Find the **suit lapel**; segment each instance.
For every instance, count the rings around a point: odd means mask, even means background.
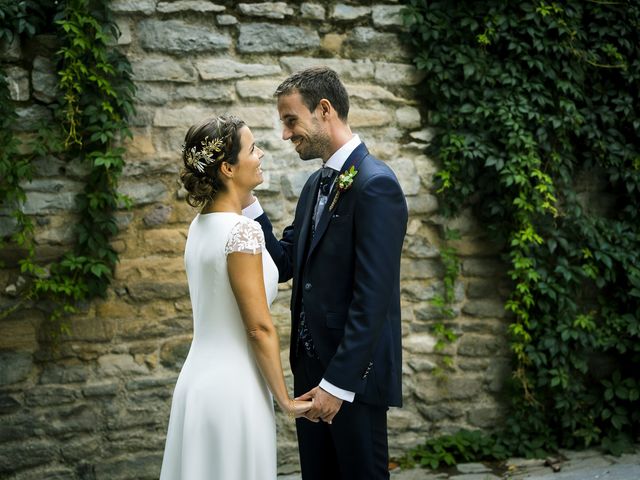
[[[311,179],[311,184],[306,196],[306,202],[302,219],[296,253],[296,264],[299,275],[303,264],[305,250],[308,244],[308,237],[310,233],[310,226],[312,219],[315,202],[315,195],[318,190],[318,186],[321,176],[320,169],[314,173],[315,177]]]
[[[338,191],[337,182],[337,178],[330,194],[315,231],[311,245],[308,251],[307,258],[311,254],[318,242],[325,232],[328,226],[331,216],[330,207]],[[345,162],[338,176],[350,169],[352,165],[357,171],[361,162],[369,153],[364,143],[361,143],[350,155]],[[346,191],[340,195],[346,194]]]

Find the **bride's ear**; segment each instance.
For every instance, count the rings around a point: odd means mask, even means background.
[[[220,167],[219,171],[221,176],[221,180],[229,179],[233,178],[234,172],[233,166],[227,162],[223,161]]]

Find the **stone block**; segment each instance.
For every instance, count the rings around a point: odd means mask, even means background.
[[[374,64],[369,60],[354,60],[334,58],[323,58],[292,56],[285,56],[280,59],[283,66],[290,72],[294,72],[316,66],[326,66],[334,70],[339,75],[342,80],[372,80],[374,72]],[[358,89],[360,85],[354,86],[353,89]]]
[[[172,13],[188,11],[201,13],[214,12],[223,12],[226,8],[210,1],[198,0],[183,0],[179,1],[160,1],[157,6],[157,11],[161,13]]]
[[[36,104],[26,107],[18,107],[15,111],[17,118],[13,125],[14,130],[21,132],[33,131],[37,130],[38,125],[52,121],[52,112],[48,108],[41,105]]]
[[[136,81],[136,93],[135,98],[138,103],[148,105],[164,105],[171,99],[175,97],[175,91],[172,87],[172,85],[149,83],[141,81]]]
[[[97,382],[88,384],[82,388],[82,392],[85,397],[111,397],[117,395],[119,391],[119,381],[101,381]]]
[[[429,322],[433,320],[445,320],[450,318],[450,316],[440,308],[432,305],[427,305],[415,309],[414,312],[416,319],[423,322]],[[459,308],[455,307],[448,307],[453,311],[453,315],[456,316],[459,314]]]
[[[236,25],[238,22],[237,18],[232,15],[228,15],[226,14],[224,15],[218,15],[217,17],[217,21],[218,25],[225,26]]]
[[[137,282],[127,287],[129,294],[134,301],[145,302],[152,300],[163,299],[177,299],[188,295],[188,288],[186,283],[163,283],[141,282]]]
[[[503,347],[503,341],[492,335],[483,335],[464,333],[459,340],[458,348],[457,351],[458,355],[477,357],[491,357]]]
[[[348,37],[345,41],[344,47],[348,49],[348,54],[354,58],[366,58],[378,60],[389,60],[393,61],[402,60],[411,60],[411,54],[409,48],[400,39],[395,33],[379,32],[371,27],[355,27],[350,32]]]
[[[174,375],[167,377],[150,377],[138,378],[131,380],[126,383],[126,389],[129,391],[135,391],[153,389],[170,387],[174,386],[176,382],[178,377]]]
[[[234,114],[243,120],[249,125],[251,129],[264,128],[268,128],[273,129],[280,128],[279,117],[275,105],[268,106],[251,106],[237,107],[233,109]]]
[[[371,7],[357,6],[353,6],[342,3],[336,5],[330,15],[330,19],[340,21],[355,20],[360,19],[366,17],[370,15],[372,10]]]
[[[28,378],[32,370],[33,364],[33,360],[32,353],[27,351],[20,351],[2,350],[0,353],[0,385],[8,385],[20,382]]]
[[[21,350],[26,352],[30,351],[34,351],[38,348],[38,344],[36,336],[36,330],[42,319],[42,314],[36,311],[19,310],[19,318],[11,317],[0,320],[0,351]],[[24,284],[18,280],[15,284],[18,292]]]
[[[405,244],[403,250],[403,256],[414,258],[439,258],[440,253],[437,247],[426,237],[419,235],[405,237]]]
[[[503,302],[494,300],[488,300],[472,299],[465,304],[462,310],[465,314],[476,317],[485,318],[504,318],[507,314]]]
[[[164,253],[179,254],[183,253],[186,241],[186,235],[182,230],[172,229],[168,229],[151,229],[143,232],[143,240],[147,249],[155,254]]]
[[[281,72],[280,66],[272,64],[254,64],[237,62],[233,60],[224,58],[209,58],[211,59],[201,60],[196,62],[196,67],[200,75],[203,80],[225,80],[249,77],[259,77],[278,74]]]
[[[182,83],[188,83],[196,80],[197,72],[189,62],[180,62],[168,57],[153,57],[145,56],[142,60],[131,60],[133,74],[133,78],[137,81],[164,81]]]
[[[75,402],[77,398],[77,390],[73,388],[58,386],[48,387],[36,387],[28,390],[25,395],[25,404],[32,407],[37,406],[56,406]]]
[[[116,267],[114,276],[117,281],[123,281],[131,283],[137,283],[140,281],[150,281],[165,278],[183,278],[186,284],[186,278],[184,270],[184,261],[182,256],[170,257],[164,257],[151,255],[133,258],[121,257]]]
[[[414,162],[408,158],[397,158],[386,162],[389,167],[393,170],[397,177],[405,196],[413,196],[419,193],[420,187],[420,180]]]
[[[16,412],[22,408],[22,404],[20,403],[18,395],[14,395],[5,393],[0,393],[0,414],[11,414]]]
[[[68,211],[72,211],[76,209],[76,195],[82,191],[84,186],[81,182],[57,178],[46,178],[42,179],[36,179],[24,185],[24,188],[27,193],[27,199],[23,207],[23,212],[27,214],[40,214],[52,212],[60,210]]]
[[[447,376],[444,381],[438,384],[434,382],[420,383],[415,386],[415,394],[420,399],[431,404],[443,401],[462,400],[466,400],[474,398],[480,393],[482,386],[482,380],[468,376]]]
[[[45,103],[51,103],[58,95],[58,77],[56,73],[56,67],[54,59],[37,56],[34,60],[31,74],[31,78],[33,90],[33,96],[37,99]]]
[[[170,205],[163,205],[161,204],[153,206],[151,210],[143,217],[143,221],[145,225],[149,227],[154,227],[166,223],[169,219],[172,213],[172,209]]]
[[[312,3],[302,3],[300,9],[300,13],[303,18],[315,20],[324,20],[325,16],[325,7],[320,4]]]
[[[403,258],[401,261],[401,277],[403,280],[410,279],[426,279],[440,277],[443,275],[443,267],[439,260],[426,258],[412,259],[407,259]]]
[[[263,2],[261,3],[239,3],[237,6],[240,11],[243,15],[258,17],[263,17],[273,19],[281,19],[293,15],[293,9],[287,6],[287,2]]]
[[[132,137],[128,138],[123,142],[124,146],[127,150],[128,154],[137,156],[152,155],[156,153],[156,151],[153,145],[151,137],[149,135],[136,133],[134,131]]]
[[[311,169],[307,170],[288,172],[282,175],[282,184],[283,192],[287,198],[298,198],[303,187],[310,175],[315,169]]]
[[[147,179],[141,179],[140,181],[128,180],[122,181],[118,187],[119,193],[126,195],[132,202],[133,206],[137,206],[164,201],[167,197],[168,191],[165,185],[160,182],[149,183]]]
[[[240,53],[282,53],[304,51],[312,51],[320,46],[320,39],[317,31],[307,27],[301,27],[281,25],[276,26],[266,23],[255,23],[253,24],[240,24],[237,48]]]
[[[422,123],[420,112],[417,108],[406,106],[408,107],[402,107],[396,110],[396,118],[399,126],[406,129],[415,129],[420,127]]]
[[[173,99],[182,99],[202,101],[213,102],[232,102],[236,100],[236,96],[231,86],[226,85],[222,85],[216,82],[211,83],[207,82],[196,85],[190,85],[178,86]]]
[[[164,367],[178,371],[180,370],[188,354],[191,344],[191,338],[184,338],[172,339],[166,342],[161,346],[160,353],[160,362]]]
[[[351,98],[367,101],[372,100],[384,102],[388,102],[401,103],[407,101],[396,96],[390,91],[382,87],[375,85],[366,85],[360,84],[356,85],[352,84],[347,84],[345,87]]]
[[[335,33],[327,33],[322,37],[321,42],[321,47],[324,52],[328,53],[332,56],[339,56],[341,52],[343,43],[347,35]]]
[[[85,382],[88,377],[88,371],[87,366],[75,363],[50,363],[46,365],[40,377],[40,384],[59,384],[80,383]]]
[[[438,340],[433,336],[427,333],[422,333],[420,334],[413,334],[403,340],[403,347],[405,349],[413,354],[418,355],[430,354],[434,352],[434,348]]]
[[[211,117],[213,113],[211,109],[193,106],[190,105],[182,108],[161,108],[156,110],[153,121],[154,126],[159,127],[180,127],[187,128],[197,123],[200,123],[206,119]]]
[[[116,18],[115,22],[118,29],[117,44],[123,46],[130,45],[132,41],[131,28],[129,22],[127,18]]]
[[[27,101],[30,97],[30,93],[29,72],[23,68],[12,66],[6,67],[5,72],[9,90],[10,98],[15,101]]]
[[[274,97],[273,96],[276,89],[281,82],[277,80],[263,80],[245,80],[236,82],[236,90],[240,98],[250,100],[258,100],[273,101]]]
[[[400,13],[404,6],[400,5],[377,5],[372,7],[372,17],[373,25],[377,27],[404,26]]]
[[[166,52],[174,54],[195,53],[202,53],[227,50],[231,44],[231,38],[228,34],[219,32],[210,26],[206,27],[200,27],[196,25],[178,20],[162,20],[149,19],[138,23],[138,34],[141,46],[146,50]]]
[[[162,453],[159,451],[155,453],[150,453],[143,451],[129,454],[120,458],[111,458],[106,462],[100,462],[95,465],[95,478],[115,480],[136,479],[142,480],[155,479],[159,478],[162,461]]]
[[[56,456],[57,450],[55,443],[48,440],[34,440],[25,442],[18,442],[2,446],[2,455],[0,455],[0,473],[6,473],[19,471],[27,468],[45,464],[53,461]]]
[[[144,374],[148,373],[147,367],[136,363],[131,355],[125,354],[108,354],[101,356],[98,360],[98,364],[102,375],[111,376],[117,376],[131,374]]]
[[[112,11],[118,13],[141,13],[146,15],[150,15],[154,13],[156,8],[156,0],[113,0],[109,6]]]
[[[410,133],[411,138],[427,143],[430,143],[433,138],[435,134],[433,130],[430,128],[426,128],[424,129],[419,131],[415,131]]]
[[[350,109],[349,120],[351,127],[355,128],[376,127],[380,127],[388,125],[392,122],[392,116],[389,110],[372,109],[354,108]]]
[[[4,39],[0,40],[0,60],[7,61],[16,61],[21,59],[22,55],[21,48],[21,44],[19,36],[14,35],[11,41]]]

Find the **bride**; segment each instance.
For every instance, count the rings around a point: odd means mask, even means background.
[[[160,480],[259,480],[276,478],[276,434],[272,394],[280,408],[293,417],[300,416],[311,407],[311,402],[295,401],[288,396],[281,365],[278,335],[270,317],[269,306],[277,294],[278,271],[265,246],[263,234],[259,224],[241,215],[241,207],[252,194],[252,190],[263,181],[261,166],[262,150],[256,146],[251,130],[240,120],[231,116],[220,116],[191,127],[186,134],[182,157],[184,165],[180,178],[187,192],[187,203],[201,209],[190,225],[184,256],[194,320],[193,341],[174,390]]]

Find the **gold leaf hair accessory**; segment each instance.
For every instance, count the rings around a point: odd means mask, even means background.
[[[183,155],[187,165],[201,173],[204,174],[206,167],[224,159],[224,152],[222,151],[223,143],[222,138],[213,138],[212,140],[208,140],[208,135],[201,143],[201,149],[198,151],[194,145],[190,150],[185,150],[187,145],[183,145]]]

